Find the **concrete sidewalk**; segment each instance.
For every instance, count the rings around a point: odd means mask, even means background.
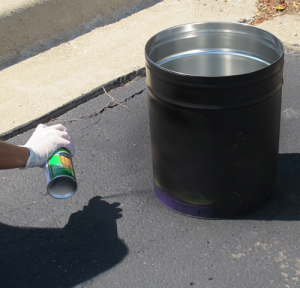
[[[37,42],[29,42],[21,50],[17,43],[20,39],[2,34],[1,50],[5,45],[18,45],[9,60],[5,57],[1,63],[0,80],[0,105],[1,120],[0,135],[36,119],[58,108],[75,99],[89,95],[92,91],[102,93],[99,87],[112,80],[144,67],[144,46],[148,39],[156,33],[166,28],[180,24],[203,21],[227,21],[234,22],[252,17],[257,10],[255,0],[229,0],[225,2],[221,0],[181,0],[145,1],[131,2],[126,9],[120,4],[125,10],[119,9],[106,15],[106,20],[101,17],[83,21],[80,27],[78,20],[73,28],[67,29],[56,34],[51,32],[48,36]],[[20,25],[27,26],[18,17],[28,9],[41,9],[35,23],[31,25],[29,30],[19,30],[24,32],[18,37],[29,39],[37,31],[48,31],[45,27],[59,20],[49,19],[47,14],[55,15],[55,8],[64,11],[68,15],[74,13],[59,6],[70,1],[57,1],[58,4],[53,6],[53,10],[42,9],[42,5],[25,5],[27,3],[38,3],[50,5],[50,1],[35,1],[23,0],[25,9],[18,13],[12,8],[8,6],[11,1],[0,2],[7,12],[0,20],[0,27],[9,16],[12,24],[15,15],[15,31]],[[282,41],[291,45],[300,43],[300,15],[289,15],[281,17],[276,17],[271,21],[267,21],[258,26],[277,35]],[[78,10],[75,18],[80,18],[80,9]],[[126,3],[120,1],[112,3]],[[81,10],[84,15],[86,10]]]
[[[25,0],[5,1],[0,1],[0,59],[1,63],[10,61],[31,50],[36,50],[40,52],[43,48],[48,49],[52,46],[59,43],[68,38],[78,36],[89,31],[95,27],[112,23],[148,7],[152,5],[151,1],[139,0],[112,0],[108,1],[100,0],[61,0],[57,1],[49,0]]]

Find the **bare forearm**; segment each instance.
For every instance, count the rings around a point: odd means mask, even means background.
[[[19,146],[5,142],[0,141],[0,169],[8,169],[25,167],[29,156],[30,155],[30,151],[28,148]]]

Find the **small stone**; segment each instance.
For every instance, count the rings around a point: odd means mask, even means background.
[[[292,34],[295,36],[297,36],[297,33]]]

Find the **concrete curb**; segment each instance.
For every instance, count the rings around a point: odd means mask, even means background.
[[[29,122],[12,129],[4,133],[0,134],[0,140],[5,141],[11,138],[37,126],[38,124],[43,123],[48,123],[51,119],[56,118],[85,102],[104,94],[103,87],[107,92],[115,88],[119,87],[123,84],[133,80],[134,78],[139,77],[146,77],[145,71],[145,67],[140,69],[132,72],[126,75],[120,77],[102,85],[94,89],[88,93],[77,98],[59,107],[40,117]]]
[[[6,1],[0,4],[0,63],[6,63],[12,58],[18,58],[22,54],[30,53],[25,49],[37,50],[37,54],[42,46],[45,49],[52,47],[63,41],[68,40],[88,31],[97,26],[105,25],[137,12],[142,9],[147,8],[157,1],[141,0],[112,0],[108,1],[104,0],[18,0],[14,1]]]

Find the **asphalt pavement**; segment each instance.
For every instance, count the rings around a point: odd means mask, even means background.
[[[0,199],[0,288],[46,288],[151,287],[203,287],[208,288],[231,287],[300,287],[300,110],[299,91],[300,55],[295,52],[286,52],[285,59],[278,178],[278,189],[268,206],[261,210],[236,219],[228,220],[209,220],[187,217],[169,210],[158,201],[153,191],[153,185],[147,95],[145,77],[137,78],[125,85],[108,92],[120,106],[105,94],[88,101],[69,111],[47,125],[62,123],[70,129],[75,140],[76,154],[73,160],[79,188],[76,194],[65,200],[56,200],[47,195],[43,169],[13,170],[0,171],[1,190]],[[11,143],[24,144],[34,130],[29,131],[9,139]]]

